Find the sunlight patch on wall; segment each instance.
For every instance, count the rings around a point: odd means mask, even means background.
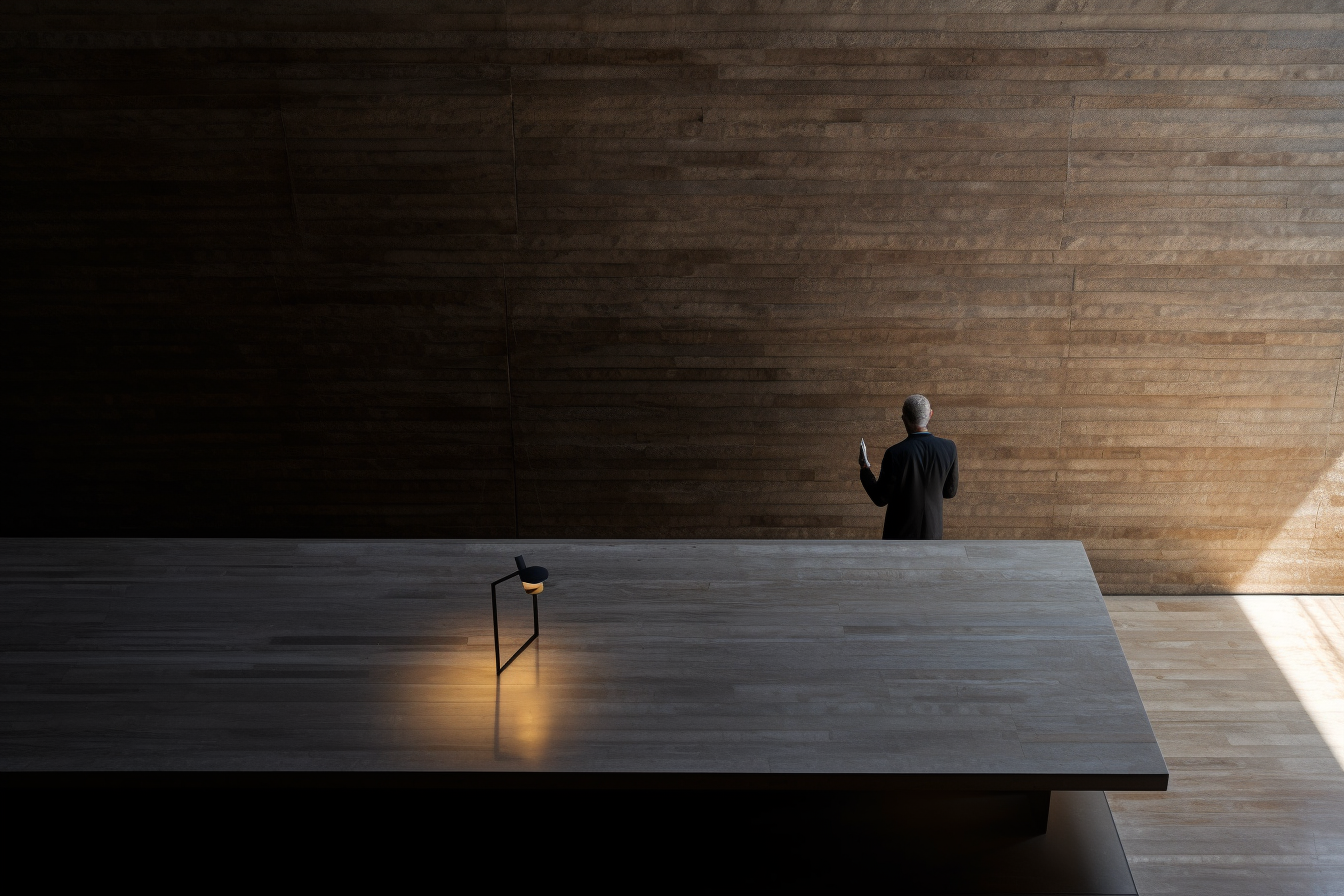
[[[1237,601],[1340,765],[1344,770],[1344,596],[1311,596],[1241,595]]]
[[[1313,589],[1312,568],[1314,555],[1326,550],[1344,534],[1344,454],[1320,478],[1315,486],[1300,503],[1272,541],[1260,553],[1255,562],[1241,578],[1235,590],[1242,593],[1300,593],[1327,588],[1338,591],[1338,583],[1317,582]]]

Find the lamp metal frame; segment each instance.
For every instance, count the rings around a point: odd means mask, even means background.
[[[494,632],[494,645],[497,670],[497,676],[501,675],[504,670],[539,637],[538,593],[531,593],[532,603],[532,611],[534,627],[531,637],[506,661],[501,666],[496,586],[515,577],[521,577],[524,571],[520,569],[491,583],[493,624]]]

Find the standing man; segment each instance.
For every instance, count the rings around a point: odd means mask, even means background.
[[[882,538],[940,540],[942,536],[943,500],[955,497],[958,485],[957,457],[956,446],[952,441],[934,436],[927,429],[932,413],[928,398],[916,393],[908,397],[903,403],[902,418],[907,434],[905,440],[887,449],[883,457],[879,477],[874,477],[864,450],[860,452],[861,482],[875,506],[887,506]]]

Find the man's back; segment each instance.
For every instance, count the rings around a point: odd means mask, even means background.
[[[882,538],[887,539],[942,539],[942,501],[956,496],[958,481],[956,445],[951,441],[934,436],[926,432],[916,432],[887,450],[883,458],[879,478],[866,468],[861,470],[861,481],[869,496],[878,507],[887,506]]]

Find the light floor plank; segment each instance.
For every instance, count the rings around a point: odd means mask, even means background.
[[[1171,773],[1168,793],[1113,793],[1108,796],[1139,891],[1145,895],[1344,894],[1344,771],[1309,713],[1314,694],[1304,689],[1300,666],[1305,660],[1319,664],[1324,675],[1344,671],[1344,652],[1307,654],[1259,633],[1236,597],[1110,597],[1106,601]],[[1344,597],[1283,598],[1257,598],[1262,608],[1287,616],[1309,601],[1337,617],[1344,609]]]

